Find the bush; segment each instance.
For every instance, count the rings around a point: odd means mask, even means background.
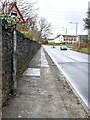
[[[58,46],[66,44],[64,43],[59,43],[49,42],[48,45]]]
[[[7,14],[2,14],[4,15],[0,15],[0,19],[2,26],[6,29],[10,29],[11,30],[15,29],[16,25],[15,21]]]

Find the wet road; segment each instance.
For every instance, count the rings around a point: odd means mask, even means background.
[[[89,81],[90,73],[88,67],[89,65],[90,67],[90,63],[88,61],[88,55],[73,51],[69,50],[65,51],[59,49],[61,48],[57,47],[53,48],[50,46],[43,46],[53,60],[57,66],[63,73],[67,78],[68,80],[79,95],[85,103],[90,109],[90,98],[88,93],[90,93],[90,91],[89,86],[90,88]]]

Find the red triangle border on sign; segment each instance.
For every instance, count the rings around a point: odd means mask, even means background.
[[[20,16],[20,17],[22,20],[22,22],[16,22],[17,24],[21,23],[19,24],[25,24],[25,21],[23,17],[16,4],[15,2],[11,7],[8,12],[9,15],[14,7],[15,7],[17,11]]]

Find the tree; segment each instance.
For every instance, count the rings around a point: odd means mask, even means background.
[[[40,42],[43,40],[43,41],[47,40],[48,36],[52,33],[50,32],[51,30],[51,23],[47,22],[48,21],[44,18],[40,18],[38,21],[38,17],[37,10],[39,9],[34,7],[34,5],[38,2],[33,2],[33,0],[28,1],[28,0],[27,1],[23,0],[20,2],[17,0],[17,1],[15,0],[19,9],[20,9],[20,11],[22,14],[26,22],[25,25],[20,24],[18,25],[17,26],[17,30],[21,31],[22,33],[26,33],[30,35],[31,35],[31,36],[35,41]],[[8,10],[13,3],[13,0],[5,0],[5,1],[2,6],[2,10],[4,11],[8,11],[7,8]]]
[[[51,23],[50,23],[44,18],[40,18],[39,25],[39,29],[38,27],[39,31],[39,36],[42,38],[47,39],[50,34],[52,34],[51,31]]]
[[[38,8],[34,8],[34,5],[38,2],[31,2],[31,0],[29,2],[24,0],[21,1],[23,2],[19,2],[17,3],[20,9],[20,10],[24,17],[28,25],[28,28],[32,26],[32,29],[35,25],[37,20],[37,12]]]
[[[84,23],[84,28],[88,30],[88,39],[90,43],[90,9],[88,9],[87,16],[88,17],[84,19],[85,25]]]
[[[37,11],[39,9],[34,7],[34,5],[38,2],[34,2],[30,0],[29,2],[24,0],[21,1],[23,2],[19,2],[17,3],[20,10],[24,17],[26,21],[26,25],[25,23],[26,29],[28,29],[29,32],[32,38],[34,38],[35,41],[36,39],[35,35],[36,36],[39,34],[35,32],[39,32],[37,30],[37,24],[36,26],[37,22],[37,17],[38,19],[37,14],[38,16]]]
[[[85,30],[86,29],[90,29],[90,8],[87,13],[87,18],[84,19],[85,24],[84,25]]]
[[[84,21],[85,23],[84,28],[86,29],[90,29],[90,18],[85,18]]]

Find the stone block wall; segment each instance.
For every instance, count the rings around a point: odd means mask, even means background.
[[[2,78],[2,37],[0,37],[0,88],[1,90]],[[0,23],[0,36],[2,36],[2,27]]]
[[[2,37],[0,37],[0,114],[2,110]],[[0,36],[2,36],[2,27],[0,23]],[[0,118],[1,120],[1,116]]]
[[[12,60],[13,45],[12,43],[13,37],[13,33],[4,29],[3,27],[2,30],[2,103],[4,103],[6,99],[8,96],[8,95],[10,92],[12,85],[12,71],[13,73],[12,68],[12,63],[13,65]]]
[[[28,39],[24,37],[21,33],[17,32],[17,51],[16,55],[17,59],[17,80],[19,78],[27,67],[31,59],[36,52],[40,47],[40,46],[41,45],[36,42]]]
[[[8,30],[8,31],[3,28],[2,29],[2,105],[5,102],[8,97],[8,96],[11,92],[11,90],[13,86],[14,82],[13,84],[13,32],[12,32]],[[21,33],[17,32],[17,42],[16,51],[17,49],[16,54],[16,80],[17,82],[27,67],[29,63],[33,56],[41,46],[40,44],[36,42],[26,38]]]

